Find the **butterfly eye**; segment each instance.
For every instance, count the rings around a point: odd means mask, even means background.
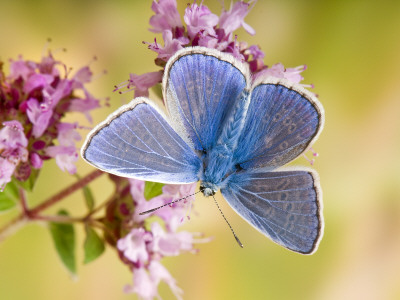
[[[236,171],[240,171],[244,169],[239,165],[241,164],[236,164],[235,167]]]

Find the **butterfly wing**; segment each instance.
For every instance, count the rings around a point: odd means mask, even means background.
[[[222,53],[216,50],[199,47],[193,47],[182,50],[169,60],[165,70],[163,84],[167,107],[172,119],[175,130],[191,145],[198,150],[207,150],[211,148],[217,139],[224,119],[239,98],[245,88],[249,88],[249,74],[248,67],[235,59],[232,55]]]
[[[305,254],[312,254],[317,248],[323,233],[322,197],[317,174],[311,170],[297,170],[269,172],[265,169],[256,169],[248,171],[241,172],[230,175],[226,188],[220,189],[224,197],[233,209],[248,222],[263,234],[269,237],[275,242],[293,251]]]
[[[245,169],[261,167],[266,167],[274,169],[283,165],[297,157],[306,150],[316,139],[322,129],[324,121],[324,112],[322,106],[313,94],[307,91],[300,86],[283,79],[273,78],[271,77],[259,83],[256,84],[251,93],[251,99],[243,130],[239,139],[238,148],[234,153],[235,162]]]
[[[95,128],[88,136],[82,148],[82,157],[92,165],[107,172],[120,176],[166,183],[189,183],[197,181],[201,162],[199,158],[180,136],[173,130],[161,113],[151,102],[144,98],[137,98],[127,105],[123,106]]]

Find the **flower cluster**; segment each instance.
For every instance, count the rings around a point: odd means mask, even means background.
[[[163,47],[155,38],[153,43],[144,42],[153,51],[157,53],[155,64],[163,68],[170,57],[176,52],[184,47],[199,46],[216,49],[231,54],[242,61],[247,62],[254,77],[270,75],[281,78],[285,78],[299,84],[304,78],[299,74],[306,69],[305,65],[293,68],[285,68],[280,62],[269,67],[263,63],[265,53],[256,45],[249,46],[246,42],[237,41],[234,31],[242,27],[251,35],[255,35],[255,30],[243,20],[253,7],[257,1],[239,1],[231,4],[229,11],[223,8],[220,16],[213,14],[203,2],[199,4],[195,2],[187,7],[182,20],[177,8],[176,0],[153,0],[152,9],[155,14],[150,18],[151,32],[162,33]],[[125,92],[134,91],[134,96],[148,96],[150,88],[160,83],[162,79],[163,70],[138,75],[131,73],[129,79],[116,86],[114,91]],[[313,85],[303,85],[309,87]]]
[[[63,123],[62,119],[67,112],[76,111],[84,113],[91,122],[89,111],[99,106],[99,101],[92,96],[84,86],[92,80],[92,73],[88,66],[82,67],[69,79],[67,69],[62,62],[55,60],[50,52],[39,62],[25,60],[21,57],[17,60],[10,60],[10,71],[7,77],[2,70],[3,65],[0,61],[0,189],[4,189],[5,185],[14,178],[20,181],[25,181],[30,177],[33,168],[37,170],[41,168],[44,160],[54,158],[60,168],[72,174],[76,172],[74,162],[78,160],[78,154],[74,143],[80,139],[77,123]],[[66,71],[63,76],[60,69]],[[59,145],[54,145],[57,138]]]
[[[196,184],[180,185],[167,185],[163,186],[162,194],[147,201],[144,196],[145,181],[133,179],[129,180],[130,188],[130,194],[126,201],[121,201],[117,207],[117,213],[120,217],[121,224],[119,231],[122,236],[116,243],[122,261],[129,266],[133,274],[133,285],[124,287],[127,293],[135,293],[144,299],[151,299],[158,297],[157,288],[161,281],[166,282],[179,300],[182,293],[175,280],[167,270],[160,262],[161,258],[167,256],[176,256],[183,252],[197,252],[193,247],[193,243],[206,242],[210,240],[197,238],[198,234],[177,230],[181,225],[185,216],[190,208]],[[140,215],[139,213],[171,202],[171,201],[183,198],[184,204],[172,204],[148,214]],[[149,224],[149,215],[158,217],[159,222],[154,221]],[[123,236],[124,232],[128,233]]]

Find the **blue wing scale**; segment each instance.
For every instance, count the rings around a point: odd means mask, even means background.
[[[198,181],[198,173],[200,169],[201,161],[194,152],[172,128],[164,118],[150,102],[143,98],[138,98],[128,105],[123,107],[96,128],[90,133],[82,151],[82,156],[91,164],[103,170],[121,176],[146,180],[151,180],[166,183],[188,183]]]

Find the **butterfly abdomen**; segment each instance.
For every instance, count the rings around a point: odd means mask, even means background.
[[[232,150],[236,149],[240,134],[243,128],[245,119],[249,104],[249,100],[250,100],[248,91],[243,91],[238,101],[236,101],[235,105],[224,121],[222,128],[223,128],[219,137],[216,144],[219,145],[225,145]]]

